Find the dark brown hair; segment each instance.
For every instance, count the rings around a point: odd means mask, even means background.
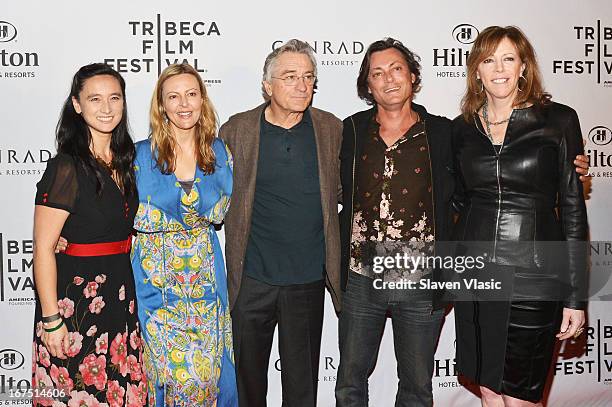
[[[56,129],[57,151],[71,156],[79,162],[85,170],[94,174],[96,178],[96,190],[98,195],[102,194],[105,184],[101,168],[91,150],[92,136],[88,125],[81,114],[77,113],[74,107],[73,98],[78,100],[86,81],[97,76],[106,75],[113,77],[120,84],[123,100],[122,118],[112,132],[110,147],[112,154],[112,166],[117,183],[126,196],[134,196],[136,192],[136,184],[133,163],[135,155],[135,147],[129,132],[127,105],[125,93],[125,82],[122,76],[110,66],[102,63],[94,63],[82,67],[76,72],[72,80],[70,92],[64,103]]]
[[[421,87],[420,57],[411,51],[399,41],[389,37],[376,41],[369,45],[362,62],[357,80],[357,92],[359,97],[364,100],[367,104],[372,105],[376,103],[372,95],[368,90],[368,78],[370,67],[371,55],[376,52],[382,51],[393,48],[399,51],[404,58],[408,66],[410,72],[415,76],[415,80],[412,86],[412,90],[413,94],[418,93]]]

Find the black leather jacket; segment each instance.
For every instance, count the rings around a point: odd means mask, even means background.
[[[486,136],[478,118],[468,123],[460,116],[453,121],[453,152],[459,180],[456,202],[460,215],[454,231],[454,240],[485,242],[490,261],[497,264],[522,267],[550,278],[552,291],[554,282],[566,283],[565,307],[584,309],[587,271],[586,260],[586,244],[578,242],[587,240],[588,226],[582,186],[573,163],[575,156],[583,153],[583,145],[577,113],[570,107],[556,103],[514,110],[507,127],[506,136],[499,154]]]

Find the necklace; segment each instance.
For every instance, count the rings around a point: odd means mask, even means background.
[[[494,122],[489,121],[488,116],[488,102],[484,102],[486,103],[483,106],[482,117],[485,123],[486,129],[486,135],[494,145],[495,143],[492,134],[491,130],[491,126],[494,126],[509,122],[510,118],[510,116],[507,118],[503,120]]]
[[[95,157],[97,162],[111,174],[113,173],[114,167],[112,160],[112,158],[110,162],[107,162],[100,157],[96,154]]]

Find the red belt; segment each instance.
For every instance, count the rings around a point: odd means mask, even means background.
[[[64,253],[66,255],[83,257],[111,255],[129,253],[131,248],[131,237],[123,241],[109,242],[104,243],[82,244],[69,243]]]

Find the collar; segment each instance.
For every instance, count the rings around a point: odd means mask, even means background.
[[[265,119],[265,112],[266,108],[271,104],[268,101],[264,106],[261,112],[260,121],[261,125],[268,127],[281,129],[286,130],[294,129],[303,126],[313,127],[312,120],[310,111],[310,107],[305,110],[302,117],[301,121],[297,123],[289,129],[286,129],[271,123]]]

